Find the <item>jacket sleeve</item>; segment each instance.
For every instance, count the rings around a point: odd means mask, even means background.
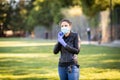
[[[74,54],[78,54],[80,51],[80,38],[77,33],[74,40],[74,47],[72,47],[68,45],[65,47],[68,51]]]
[[[61,46],[63,46],[58,42],[55,46],[53,52],[55,54],[59,53],[60,49],[61,51]]]

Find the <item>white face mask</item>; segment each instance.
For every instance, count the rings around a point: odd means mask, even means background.
[[[62,31],[65,35],[66,34],[70,32],[70,28],[68,27],[61,27],[61,33]]]

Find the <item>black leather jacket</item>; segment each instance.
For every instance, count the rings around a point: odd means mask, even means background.
[[[55,45],[54,50],[54,54],[60,53],[59,52],[60,50],[61,56],[60,54],[59,64],[66,63],[72,63],[73,62],[77,64],[77,54],[78,54],[80,50],[79,43],[80,39],[77,33],[70,32],[70,35],[67,37],[64,36],[63,38],[64,40],[67,44],[67,46],[66,47],[62,46],[59,42]]]

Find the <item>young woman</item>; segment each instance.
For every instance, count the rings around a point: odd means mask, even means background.
[[[60,80],[79,80],[79,67],[78,63],[77,56],[80,51],[80,47],[79,44],[80,46],[79,42],[80,44],[80,39],[77,33],[75,33],[71,31],[72,27],[72,23],[68,20],[67,19],[63,19],[59,24],[61,28],[61,30],[58,34],[58,43],[55,45],[54,50],[54,54],[60,53],[59,52],[59,50],[61,54],[60,57],[59,62],[58,69]]]

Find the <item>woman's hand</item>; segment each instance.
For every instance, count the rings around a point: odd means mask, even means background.
[[[58,38],[63,38],[64,34],[63,32],[59,32],[58,34]]]
[[[63,32],[59,32],[58,35],[58,42],[65,47],[67,45],[65,41],[63,39],[64,33]]]

